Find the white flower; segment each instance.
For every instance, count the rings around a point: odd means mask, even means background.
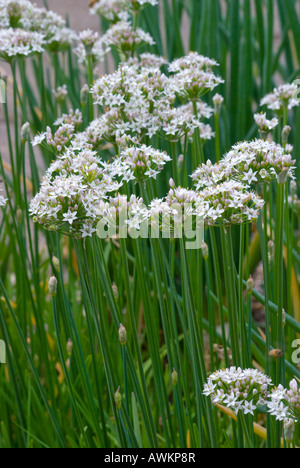
[[[19,29],[14,29],[10,28],[8,29],[0,29],[0,56],[3,60],[8,61],[17,56],[22,56],[26,57],[36,53],[42,53],[44,50],[45,40],[45,36],[37,32],[26,31]]]
[[[67,213],[63,213],[63,217],[64,221],[69,223],[71,226],[73,223],[77,218],[77,211],[73,212],[69,207],[69,209]]]
[[[190,54],[171,63],[169,67],[169,71],[175,74],[170,77],[170,83],[169,87],[171,92],[174,92],[184,99],[191,100],[199,100],[201,96],[210,90],[212,90],[225,81],[213,73],[212,68],[218,65],[217,62],[201,55],[195,52],[191,52]]]
[[[69,149],[51,165],[43,179],[39,192],[31,202],[29,211],[34,221],[42,225],[48,230],[59,230],[66,234],[79,238],[91,235],[95,232],[98,219],[97,210],[100,202],[106,198],[108,194],[118,191],[121,185],[110,173],[110,165],[106,164],[89,149],[83,148],[79,152]]]
[[[277,88],[275,88],[273,92],[264,97],[261,101],[261,106],[266,106],[270,109],[275,111],[282,112],[283,108],[291,109],[300,105],[300,101],[297,97],[298,89],[298,85],[294,84],[285,84]]]
[[[300,419],[300,388],[298,388],[297,380],[293,379],[289,384],[289,388],[286,389],[281,385],[272,392],[270,396],[270,401],[268,404],[269,411],[271,415],[276,416],[277,420],[282,421],[290,419],[297,423]]]
[[[250,414],[254,415],[254,411],[261,406],[266,404],[268,396],[268,387],[272,384],[271,379],[264,374],[255,369],[249,369],[243,370],[232,366],[230,369],[216,371],[208,378],[208,382],[205,384],[203,394],[206,396],[210,396],[214,404],[218,403],[232,409],[237,415],[240,410],[245,414]]]

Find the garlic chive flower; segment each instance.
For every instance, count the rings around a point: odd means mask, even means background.
[[[78,151],[68,150],[51,165],[42,181],[39,193],[35,196],[30,205],[30,213],[34,221],[44,226],[45,230],[60,231],[65,234],[79,238],[91,236],[96,232],[97,219],[97,211],[100,201],[106,198],[108,194],[116,191],[120,188],[121,184],[113,179],[109,171],[108,165],[104,166],[100,158],[93,152],[88,149]]]
[[[32,142],[32,146],[42,145],[55,154],[61,154],[69,147],[74,136],[75,130],[74,125],[67,123],[63,123],[54,134],[49,126],[45,132],[36,136]]]
[[[270,400],[268,404],[268,409],[271,415],[275,416],[277,420],[282,421],[289,419],[293,420],[295,422],[299,422],[300,418],[300,389],[295,379],[289,383],[289,388],[285,389],[282,385],[279,385],[278,388],[274,389],[270,396]]]
[[[31,44],[31,53],[41,52],[45,49],[56,52],[65,50],[77,40],[77,34],[66,26],[66,21],[59,15],[52,11],[45,8],[39,8],[34,4],[25,0],[0,0],[0,24],[1,36],[4,34],[3,31],[15,31],[15,35],[20,42],[21,30],[23,35],[23,44],[27,36],[27,45]],[[16,55],[16,49],[11,46],[8,49],[10,56]],[[29,55],[28,49],[20,49],[19,55]],[[13,32],[10,33],[12,43],[17,41],[13,37]],[[37,34],[44,38],[41,44]]]
[[[217,404],[225,406],[233,411],[237,414],[241,411],[245,414],[250,414],[254,415],[254,411],[260,407],[266,405],[268,396],[268,388],[272,383],[270,378],[256,369],[249,369],[243,370],[240,368],[232,367],[229,369],[217,371],[208,377],[208,382],[205,384],[203,394],[210,397],[213,404]]]
[[[27,57],[34,54],[41,53],[44,51],[45,39],[44,35],[36,32],[29,31],[25,31],[21,29],[14,29],[10,28],[0,30],[0,58],[4,61],[10,62],[17,57]]]
[[[190,234],[195,235],[195,230],[200,224],[202,228],[202,218],[197,219],[196,206],[198,198],[197,194],[195,191],[179,187],[175,187],[174,181],[171,179],[169,183],[170,185],[170,189],[166,197],[162,199],[157,198],[152,200],[148,208],[148,216],[150,225],[154,232],[161,232],[165,235],[172,237],[181,237],[183,233],[190,237]]]
[[[142,182],[150,178],[156,179],[157,175],[161,172],[166,164],[172,160],[166,153],[145,145],[138,147],[131,147],[122,151],[120,157],[120,166],[118,175],[123,177],[125,181],[134,180]]]
[[[91,14],[97,14],[102,17],[111,22],[117,22],[121,20],[128,20],[128,13],[126,9],[124,9],[124,0],[100,0],[95,2],[94,2],[93,6],[89,9]]]
[[[155,45],[155,42],[151,35],[140,28],[134,29],[130,22],[126,21],[121,21],[109,27],[111,28],[103,35],[101,39],[102,43],[105,47],[111,47],[116,49],[119,53],[124,55],[125,57],[129,57],[133,51],[135,51],[137,47],[144,44]]]
[[[144,204],[143,199],[132,195],[128,199],[127,196],[118,194],[116,197],[110,197],[107,201],[101,200],[97,209],[97,216],[98,218],[97,231],[100,238],[101,236],[100,232],[115,238],[118,234],[123,237],[127,237],[127,232],[133,229],[140,230],[143,223],[146,223],[146,229],[148,233],[148,227],[147,223],[148,219],[148,214],[146,206]]]
[[[90,9],[91,14],[97,14],[101,16],[107,20],[112,22],[116,22],[120,20],[127,20],[129,16],[129,12],[132,11],[136,12],[140,10],[148,4],[154,6],[158,4],[158,0],[101,0],[94,2],[94,5]]]
[[[209,91],[211,91],[225,81],[213,73],[213,67],[218,66],[216,61],[203,56],[195,52],[191,52],[190,54],[172,62],[169,67],[169,72],[174,74],[170,78],[170,90],[175,93],[180,97],[186,100],[196,101]]]
[[[270,93],[263,98],[260,103],[261,106],[267,106],[268,109],[272,110],[281,114],[283,109],[287,109],[291,110],[291,109],[300,105],[300,101],[297,97],[298,89],[298,85],[294,84],[285,84],[279,87],[274,89],[272,93]]]
[[[271,119],[273,120],[268,120],[266,116],[266,113],[258,113],[254,115],[254,118],[255,122],[259,128],[260,136],[261,134],[262,139],[267,139],[268,135],[272,130],[278,126],[279,122],[280,121],[276,118]]]
[[[289,152],[292,148],[287,145],[284,149],[281,145],[269,141],[261,140],[257,140],[249,142],[244,142],[234,145],[224,158],[223,162],[226,167],[232,171],[232,177],[235,177],[247,184],[251,185],[261,182],[270,182],[274,180],[284,173],[289,177],[294,178],[294,168],[295,162]]]
[[[211,226],[220,225],[231,226],[229,225],[257,222],[260,212],[264,205],[264,201],[254,192],[248,191],[247,186],[239,182],[233,180],[229,180],[218,185],[206,188],[198,193],[198,203],[196,209],[198,217],[204,217],[204,222]]]
[[[78,109],[75,110],[71,109],[70,110],[68,114],[62,114],[62,116],[57,119],[54,123],[55,126],[61,126],[65,124],[73,126],[75,131],[77,131],[81,124],[82,124],[83,120],[82,112]]]

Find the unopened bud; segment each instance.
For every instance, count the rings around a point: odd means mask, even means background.
[[[120,387],[119,387],[116,392],[114,396],[115,403],[118,409],[120,409],[122,404],[122,397],[120,393]]]
[[[55,99],[59,104],[63,104],[66,100],[68,94],[68,90],[66,85],[62,85],[64,86],[59,86],[57,89],[52,91],[53,95]]]
[[[283,351],[279,349],[273,349],[275,350],[271,350],[269,354],[271,358],[272,357],[275,360],[280,359],[283,355]]]
[[[285,419],[283,424],[284,428],[284,436],[286,440],[288,443],[292,443],[294,438],[295,427],[295,423],[294,420],[290,419]]]
[[[88,101],[89,93],[89,87],[86,83],[82,88],[80,92],[80,98],[81,106],[84,107],[85,107]]]
[[[24,124],[21,129],[21,142],[24,143],[30,138],[30,125],[28,122]]]
[[[60,272],[60,262],[58,258],[54,256],[52,258],[52,262],[54,267],[56,270],[56,271]]]
[[[213,98],[213,102],[215,110],[215,114],[218,115],[220,115],[223,102],[224,102],[224,98],[220,94],[216,94]]]
[[[52,297],[56,296],[57,290],[57,280],[55,276],[52,276],[49,280],[48,284],[48,288],[50,296]]]
[[[116,300],[120,299],[119,298],[119,293],[117,285],[114,282],[112,285],[113,294]]]
[[[178,165],[177,163],[179,171],[182,171],[184,162],[184,156],[182,153],[180,156],[179,154],[178,161]]]
[[[286,126],[283,128],[282,135],[282,143],[283,147],[284,145],[285,147],[288,142],[288,139],[291,132],[291,128],[290,126]]]
[[[68,356],[71,356],[73,351],[73,342],[69,339],[67,343],[67,352]]]
[[[277,180],[279,185],[284,185],[287,181],[288,173],[288,169],[283,170],[279,175],[278,173]]]
[[[284,309],[282,311],[282,324],[284,328],[286,324],[286,313]]]
[[[172,380],[173,386],[176,386],[178,382],[178,374],[175,369],[174,369],[172,373]]]
[[[125,328],[122,324],[120,324],[119,333],[119,340],[121,345],[124,346],[126,345],[127,341],[127,332]]]
[[[202,246],[201,248],[204,260],[207,260],[209,257],[209,249],[207,244],[203,241]]]
[[[175,183],[173,179],[171,178],[170,177],[169,184],[170,188],[175,188]]]
[[[290,192],[292,196],[298,195],[297,194],[297,185],[296,181],[292,180],[290,183]]]
[[[254,286],[254,281],[251,275],[250,276],[247,282],[247,293],[250,295],[252,295]]]
[[[23,212],[20,208],[16,211],[16,215],[18,222],[21,222],[23,218]]]

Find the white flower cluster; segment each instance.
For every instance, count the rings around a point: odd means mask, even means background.
[[[292,420],[295,422],[299,422],[300,418],[300,388],[298,388],[297,380],[293,379],[289,384],[289,389],[285,389],[282,385],[272,391],[268,405],[269,412],[279,421]]]
[[[160,68],[168,64],[168,61],[164,58],[160,56],[145,52],[147,53],[143,53],[137,58],[138,57],[133,57],[129,58],[125,65],[130,66],[135,66],[137,70],[141,71],[144,68]]]
[[[93,65],[95,65],[102,62],[107,54],[110,52],[111,48],[105,45],[102,38],[103,37],[99,38],[99,34],[91,30],[83,30],[79,35],[79,41],[77,46],[74,50],[74,53],[77,55],[79,63],[83,63],[85,64],[87,60],[87,56],[91,56]]]
[[[97,14],[101,16],[107,20],[113,22],[117,22],[121,20],[128,20],[128,13],[126,9],[124,9],[124,0],[100,0],[95,2],[93,6],[89,9],[91,14]]]
[[[40,134],[35,137],[32,143],[33,146],[41,145],[41,144],[55,154],[61,154],[70,146],[74,136],[75,132],[75,128],[73,124],[67,123],[63,123],[53,135],[51,128],[48,125],[46,132]]]
[[[102,46],[108,48],[114,47],[119,53],[124,55],[128,59],[134,50],[139,46],[143,44],[155,45],[155,42],[151,35],[140,28],[134,29],[132,25],[129,21],[120,21],[110,27],[106,33],[102,36],[101,41]]]
[[[151,137],[156,134],[161,127],[161,117],[169,109],[171,104],[175,99],[175,95],[169,94],[167,92],[168,77],[162,73],[159,68],[149,68],[143,67],[139,69],[134,65],[130,66],[122,64],[116,72],[112,74],[104,76],[97,80],[92,89],[95,102],[102,106],[105,111],[98,121],[92,123],[93,130],[92,134],[98,135],[97,140],[104,138],[108,134],[110,140],[112,135],[132,134],[138,137],[146,135]]]
[[[68,28],[64,19],[55,13],[44,8],[40,8],[26,0],[0,0],[0,42],[4,41],[6,37],[11,38],[11,45],[8,44],[6,54],[4,57],[5,60],[15,55],[22,55],[26,56],[32,53],[43,52],[45,48],[54,51],[62,50],[73,44],[77,39],[75,32]]]
[[[203,218],[206,224],[211,226],[220,225],[230,225],[256,222],[259,216],[260,212],[264,205],[264,201],[254,192],[248,190],[244,184],[231,180],[206,188],[199,192],[199,202],[197,206],[197,215]]]
[[[128,200],[127,196],[118,194],[116,197],[110,197],[108,201],[101,200],[97,212],[99,222],[97,228],[99,234],[100,229],[108,229],[112,230],[111,235],[113,236],[118,234],[123,235],[122,230],[125,229],[124,236],[127,236],[127,229],[133,229],[140,230],[142,223],[146,222],[146,228],[148,232],[147,222],[148,216],[147,209],[144,204],[143,199],[139,198],[132,194]]]
[[[283,109],[287,109],[291,110],[291,109],[300,105],[300,101],[297,96],[299,89],[297,85],[293,83],[294,84],[284,84],[279,87],[274,89],[273,92],[265,96],[261,101],[261,106],[267,106],[268,109],[281,113]]]
[[[81,238],[95,234],[98,220],[97,211],[100,201],[106,198],[108,193],[116,192],[122,185],[115,181],[109,172],[109,166],[102,163],[95,153],[89,150],[83,150],[79,152],[69,150],[51,165],[42,181],[40,191],[30,203],[30,213],[34,221],[40,223],[48,230],[61,231],[66,234]]]
[[[198,195],[195,191],[179,187],[175,187],[174,181],[171,178],[170,183],[170,189],[167,195],[164,199],[157,199],[152,200],[148,208],[148,219],[152,229],[157,229],[163,233],[172,234],[176,233],[181,237],[183,230],[185,235],[188,235],[190,231],[194,233],[199,221],[202,222],[202,218],[197,219],[196,206],[198,199]]]
[[[70,110],[68,114],[64,114],[54,122],[54,125],[59,126],[65,125],[66,124],[74,127],[75,131],[79,129],[77,128],[82,124],[83,120],[82,112],[78,109],[75,110],[71,109]]]
[[[116,171],[117,175],[122,177],[124,181],[134,180],[142,182],[150,178],[156,179],[157,175],[162,171],[165,164],[171,160],[167,153],[153,148],[149,146],[143,145],[139,147],[131,147],[126,149],[121,152],[120,159],[115,162]]]
[[[38,53],[42,53],[44,51],[45,39],[44,35],[37,32],[27,31],[20,29],[15,29],[10,28],[6,29],[0,29],[0,59],[5,61],[9,61],[17,56],[27,56]]]
[[[161,114],[161,121],[162,133],[165,133],[166,138],[175,141],[179,141],[183,136],[187,136],[190,139],[192,139],[196,128],[199,128],[200,138],[204,141],[210,140],[215,137],[215,133],[213,131],[211,126],[202,122],[202,118],[210,118],[214,110],[201,101],[198,104],[198,113],[197,117],[194,115],[191,103],[187,105],[176,107],[178,108],[171,107]]]
[[[158,4],[158,0],[100,0],[95,2],[93,6],[90,9],[91,14],[97,14],[112,22],[116,22],[120,20],[127,20],[129,11],[133,10],[136,11],[140,10],[142,7],[148,4],[154,6]]]
[[[266,113],[259,113],[254,115],[254,118],[255,122],[259,128],[259,130],[260,134],[266,138],[271,131],[278,126],[279,122],[278,118],[274,118],[270,120],[267,119]]]
[[[246,185],[255,185],[261,182],[270,182],[277,179],[279,180],[282,176],[287,177],[294,178],[295,160],[293,160],[291,154],[292,148],[287,144],[285,148],[272,142],[264,140],[257,140],[249,142],[244,142],[236,144],[232,148],[219,163],[214,165],[209,161],[201,166],[191,175],[198,190],[208,187],[212,187],[217,184],[233,179],[238,180]]]
[[[190,54],[171,63],[169,67],[169,72],[173,74],[170,79],[170,89],[183,99],[192,100],[198,100],[206,93],[213,90],[224,81],[213,73],[213,67],[218,66],[217,62],[199,54],[196,52],[191,52]]]
[[[293,148],[289,144],[284,148],[280,145],[269,141],[261,140],[257,140],[249,142],[243,142],[233,146],[230,152],[224,158],[224,165],[231,169],[233,174],[248,184],[251,184],[265,181],[268,182],[280,177],[283,173],[288,177],[294,178],[294,165],[296,161],[292,159],[291,152]]]
[[[237,414],[241,411],[245,414],[250,414],[254,415],[254,411],[260,407],[266,405],[268,396],[268,388],[272,383],[270,378],[256,369],[250,369],[242,370],[241,368],[231,367],[230,369],[220,370],[214,373],[208,378],[208,382],[205,384],[203,394],[211,397],[213,404],[219,404],[227,407],[231,409]]]

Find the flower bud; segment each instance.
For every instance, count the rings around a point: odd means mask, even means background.
[[[69,339],[67,343],[67,352],[68,356],[71,356],[73,351],[73,342]]]
[[[170,188],[175,188],[175,183],[173,179],[171,178],[170,177],[169,184]]]
[[[283,128],[282,135],[282,145],[285,147],[288,142],[288,139],[291,132],[291,128],[290,126],[286,126]]]
[[[120,299],[119,298],[119,293],[117,285],[114,282],[112,285],[113,294],[116,300]]]
[[[247,293],[250,295],[252,295],[253,290],[254,286],[254,281],[251,275],[250,276],[247,282]]]
[[[115,403],[118,409],[120,409],[122,404],[122,397],[120,393],[120,387],[119,387],[116,392],[114,396]]]
[[[82,88],[80,92],[80,98],[81,106],[84,107],[85,107],[88,101],[89,93],[89,87],[86,83]]]
[[[52,260],[53,265],[57,272],[60,272],[60,262],[58,258],[54,256],[53,255]]]
[[[127,341],[127,332],[125,328],[122,324],[120,324],[119,333],[119,340],[121,345],[124,346],[126,345]]]
[[[27,121],[21,128],[21,142],[24,143],[30,138],[30,125]]]
[[[279,349],[275,349],[271,350],[269,354],[271,358],[272,357],[275,360],[282,358],[283,354],[283,351]]]
[[[282,324],[284,328],[286,324],[286,313],[284,309],[282,311]]]
[[[279,175],[278,173],[277,180],[279,185],[283,185],[287,182],[288,170],[289,169],[287,169],[283,170]]]
[[[178,164],[177,164],[179,171],[182,171],[184,162],[184,156],[182,153],[180,156],[179,154],[178,160]]]
[[[207,244],[203,241],[202,246],[201,248],[204,260],[207,260],[209,257],[209,249]]]
[[[172,380],[173,386],[176,386],[178,382],[178,374],[175,369],[174,369],[172,373]]]
[[[286,440],[288,443],[292,443],[293,441],[295,429],[295,424],[294,420],[290,419],[285,419],[283,424],[284,428],[284,436]]]
[[[23,211],[19,208],[16,213],[17,220],[20,222],[22,221],[23,217]]]
[[[293,180],[290,183],[290,192],[292,196],[298,195],[297,194],[297,182]]]
[[[218,115],[220,115],[223,102],[224,102],[224,98],[220,94],[216,94],[213,98],[213,102],[215,110],[215,114]]]
[[[57,280],[55,276],[52,276],[49,280],[48,284],[48,288],[50,296],[52,297],[56,296],[57,290]]]

